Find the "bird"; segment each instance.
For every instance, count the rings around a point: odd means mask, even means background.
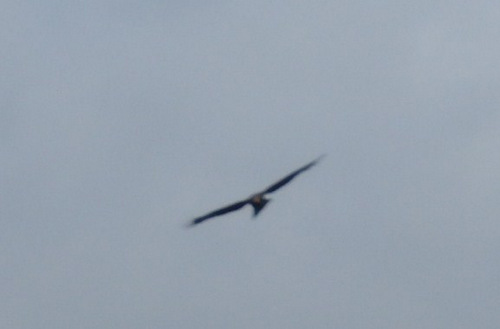
[[[215,210],[204,215],[193,219],[189,222],[187,226],[190,227],[197,225],[209,219],[229,213],[240,209],[249,203],[253,208],[253,217],[255,218],[272,199],[266,198],[266,195],[272,193],[286,185],[298,175],[316,165],[325,155],[321,155],[321,156],[292,172],[266,188],[262,191],[253,194],[249,197]]]

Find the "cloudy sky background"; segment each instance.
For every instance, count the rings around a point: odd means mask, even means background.
[[[500,321],[500,200],[500,5],[490,1],[270,1],[6,1],[0,13],[0,328],[128,328],[497,328]],[[253,222],[250,207],[187,231],[183,226],[188,220],[258,190],[323,153],[329,154],[319,165],[273,195],[274,201]]]

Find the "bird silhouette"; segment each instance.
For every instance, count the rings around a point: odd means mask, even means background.
[[[236,202],[196,218],[189,222],[188,226],[193,226],[201,223],[209,219],[219,216],[241,209],[244,205],[250,204],[254,209],[253,217],[256,217],[271,199],[266,198],[266,194],[272,193],[286,185],[297,176],[317,164],[325,155],[323,155],[294,171],[268,187],[262,191],[251,195],[251,196],[246,199]]]

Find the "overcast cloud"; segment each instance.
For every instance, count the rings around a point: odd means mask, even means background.
[[[500,91],[500,5],[491,1],[141,1],[5,1],[0,12],[0,327],[12,329],[126,328],[280,328],[497,329],[500,322]],[[325,152],[325,160],[271,197],[275,200],[253,221],[250,207],[187,230],[182,226],[193,217],[249,195]]]

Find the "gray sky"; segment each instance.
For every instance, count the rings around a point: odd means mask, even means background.
[[[12,329],[131,328],[406,328],[498,328],[500,297],[500,151],[500,5],[492,1],[213,1],[6,1],[0,12],[0,282],[0,327]],[[249,195],[323,153],[329,154],[319,165],[273,195],[274,201],[253,222],[250,207],[188,230],[182,227],[189,219]]]

